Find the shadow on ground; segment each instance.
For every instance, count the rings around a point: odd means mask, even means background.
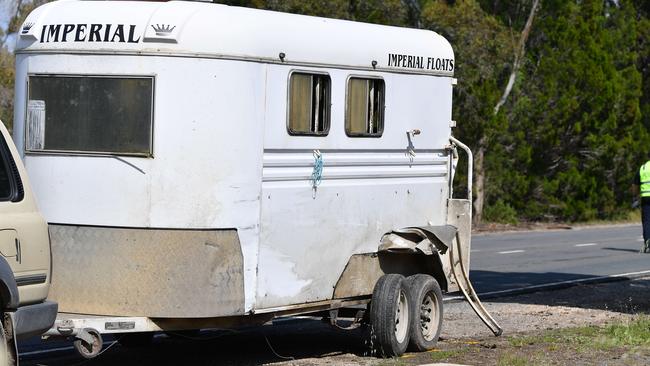
[[[96,359],[87,362],[70,350],[59,351],[48,354],[33,355],[21,358],[21,365],[45,365],[49,366],[72,365],[122,365],[126,366],[137,365],[254,365],[279,363],[294,360],[302,365],[371,364],[377,361],[370,353],[370,347],[362,330],[342,331],[334,328],[317,318],[295,318],[290,320],[275,321],[275,324],[233,332],[219,331],[203,331],[197,339],[172,338],[162,335],[156,337],[151,345],[138,348],[128,348],[115,344]],[[650,313],[650,277],[638,279],[597,284],[575,285],[561,290],[545,291],[488,299],[493,303],[530,304],[614,311],[629,314]],[[483,283],[497,284],[505,289],[545,283],[590,278],[586,275],[559,273],[543,273],[472,271],[472,278],[479,292]],[[52,347],[69,347],[70,343],[59,342]],[[43,346],[34,345],[36,349]]]
[[[279,322],[275,324],[237,332],[210,330],[201,332],[199,336],[188,339],[158,335],[150,346],[127,348],[117,343],[97,358],[90,361],[87,365],[99,366],[108,365],[197,365],[253,365],[345,355],[352,358],[356,356],[367,356],[373,361],[362,330],[345,331],[339,330],[316,318],[301,318]],[[46,355],[21,357],[21,365],[46,365],[50,366],[86,364],[73,350]],[[105,342],[105,349],[113,342]]]
[[[587,309],[606,310],[629,314],[650,313],[650,277],[632,279],[623,277],[607,283],[586,283],[574,285],[559,284],[548,290],[532,292],[509,296],[479,296],[484,300],[497,303],[511,303],[574,307]],[[590,279],[587,275],[548,272],[549,273],[539,273],[511,272],[505,273],[485,271],[472,271],[472,279],[479,294],[481,293],[481,283],[496,283],[502,289],[509,289],[517,287],[527,287],[545,283],[558,283],[566,281]],[[557,289],[564,289],[562,292]]]

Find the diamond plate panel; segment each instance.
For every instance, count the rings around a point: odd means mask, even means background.
[[[119,316],[142,316],[154,318],[195,318],[243,315],[244,311],[243,257],[236,230],[179,230],[112,228],[58,225],[50,225],[53,268],[50,299],[57,301],[61,312]]]

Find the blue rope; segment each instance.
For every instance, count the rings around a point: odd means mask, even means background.
[[[312,186],[314,188],[318,187],[320,184],[322,179],[323,161],[320,151],[316,150],[314,150],[313,154],[314,158],[314,162],[313,171],[311,176]]]

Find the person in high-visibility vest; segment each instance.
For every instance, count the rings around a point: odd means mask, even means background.
[[[641,166],[635,178],[635,183],[639,188],[641,200],[643,235],[644,244],[641,253],[650,253],[650,160]]]

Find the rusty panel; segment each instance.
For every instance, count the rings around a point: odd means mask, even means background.
[[[381,268],[376,254],[364,254],[360,255],[353,255],[350,259],[344,271],[336,284],[333,298],[338,299],[363,295],[368,295],[372,294],[376,282],[384,273]]]
[[[350,298],[354,297],[372,295],[377,280],[383,275],[389,273],[396,273],[401,274],[407,277],[414,274],[421,273],[426,273],[433,274],[435,264],[432,256],[426,256],[418,254],[396,253],[369,253],[353,255],[348,262],[334,289],[333,299],[337,299]]]
[[[121,316],[141,316],[161,318],[193,318],[242,315],[244,311],[243,260],[237,230],[174,230],[111,228],[50,225],[53,268],[50,299],[58,302],[60,312]]]

